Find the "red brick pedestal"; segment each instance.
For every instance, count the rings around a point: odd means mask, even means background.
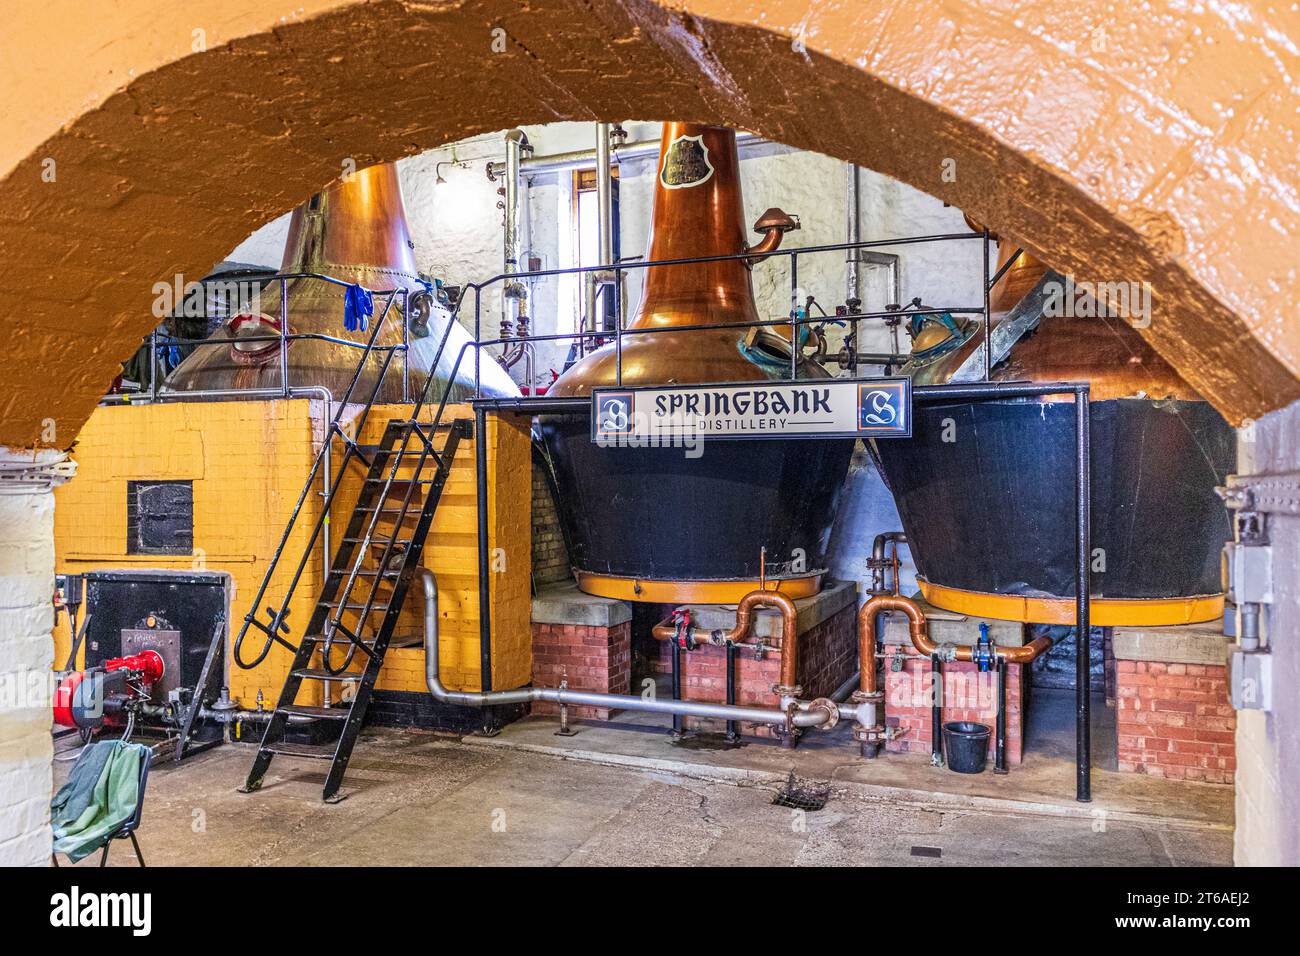
[[[567,680],[568,688],[627,695],[631,685],[631,610],[627,603],[583,594],[571,583],[542,590],[534,600],[532,629],[533,649],[532,681],[534,686],[553,688]],[[569,707],[571,718],[607,719],[617,711],[586,706]],[[536,701],[532,706],[533,714],[558,714],[560,705]]]
[[[886,728],[892,736],[886,744],[886,752],[930,754],[932,750],[932,714],[934,683],[930,658],[917,656],[909,638],[906,617],[890,614],[883,629],[886,658],[883,671]],[[942,721],[973,721],[990,727],[989,752],[992,761],[996,744],[997,674],[993,670],[982,674],[974,663],[945,662],[940,665],[942,679]],[[939,643],[974,644],[979,640],[979,623],[989,623],[991,640],[1002,647],[1023,645],[1024,633],[1020,623],[970,618],[923,605],[932,639]],[[1006,665],[1006,751],[1008,764],[1020,764],[1023,752],[1023,710],[1029,668],[1019,665]],[[895,672],[890,664],[900,652],[903,669]]]
[[[816,596],[797,601],[799,640],[798,679],[804,700],[830,695],[857,670],[856,607],[856,585],[850,582],[832,582]],[[682,699],[721,703],[726,701],[726,650],[722,647],[703,645],[692,651],[682,651]],[[736,659],[736,704],[774,708],[779,703],[771,688],[780,682],[781,652],[770,652],[757,660],[751,651],[739,650]],[[735,625],[735,608],[712,606],[692,606],[692,619],[703,633],[716,629],[729,629]],[[754,632],[768,643],[780,643],[780,616],[775,611],[763,610],[756,617]],[[683,729],[722,733],[726,722],[697,718],[684,718]],[[775,737],[773,726],[740,722],[736,730],[744,736]],[[666,645],[659,648],[657,671],[665,674],[671,671],[671,649]]]
[[[930,753],[932,749],[932,728],[933,682],[931,662],[928,658],[909,658],[902,671],[887,671],[885,682],[885,724],[894,735],[886,744],[887,752]],[[992,760],[996,742],[997,688],[995,672],[979,673],[975,664],[960,662],[941,663],[943,699],[942,721],[973,721],[990,727],[989,753]],[[1023,700],[1026,669],[1020,665],[1007,665],[1006,744],[1007,762],[1019,764],[1022,759]]]
[[[1229,703],[1226,660],[1230,640],[1222,635],[1218,624],[1162,628],[1114,628],[1117,686],[1118,770],[1171,778],[1226,784],[1232,783],[1235,771],[1235,713]]]

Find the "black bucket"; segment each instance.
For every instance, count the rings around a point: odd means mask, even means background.
[[[986,725],[969,721],[954,721],[943,724],[944,742],[948,766],[953,772],[975,774],[983,772],[986,766],[988,745],[992,730]]]

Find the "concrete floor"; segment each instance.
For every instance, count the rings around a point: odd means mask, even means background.
[[[254,754],[248,745],[225,745],[177,765],[159,763],[151,775],[140,840],[149,865],[476,865],[955,864],[978,865],[1225,865],[1231,863],[1231,789],[1098,773],[1098,801],[1084,808],[1065,797],[1071,767],[1058,760],[1020,766],[1009,777],[967,777],[932,769],[924,757],[891,755],[870,762],[859,760],[845,743],[814,736],[793,753],[760,742],[727,751],[674,746],[653,722],[580,726],[577,737],[556,737],[554,719],[530,719],[511,725],[498,738],[451,738],[415,731],[371,730],[359,742],[344,788],[351,796],[336,806],[319,802],[323,763],[277,756],[263,789],[252,796],[236,793]],[[830,786],[830,800],[821,811],[801,813],[771,803],[791,768],[805,779]],[[136,865],[128,843],[112,849],[109,865]]]

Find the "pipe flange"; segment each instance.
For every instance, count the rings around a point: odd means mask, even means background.
[[[821,730],[829,730],[834,728],[840,720],[839,708],[837,704],[829,698],[824,697],[813,700],[808,706],[808,711],[822,710],[828,715],[827,720],[817,727]]]
[[[780,698],[798,698],[802,693],[802,685],[796,685],[790,686],[778,684],[774,684],[771,688],[771,692]]]
[[[856,704],[871,703],[883,703],[884,699],[884,692],[880,690],[872,692],[865,692],[861,690],[857,690],[852,693],[850,697],[851,702]]]
[[[877,743],[887,741],[890,737],[889,731],[885,728],[879,725],[872,727],[865,727],[860,724],[855,724],[852,733],[853,738],[860,743]]]

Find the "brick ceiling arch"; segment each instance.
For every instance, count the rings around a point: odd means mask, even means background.
[[[1079,278],[1151,282],[1156,320],[1144,333],[1173,365],[1234,421],[1300,397],[1300,323],[1291,317],[1300,289],[1295,250],[1300,232],[1300,133],[1297,129],[1300,15],[1257,2],[1128,17],[1106,2],[856,2],[705,0],[378,0],[303,0],[293,13],[268,0],[223,0],[202,6],[122,0],[112,5],[19,0],[8,13],[0,118],[9,133],[0,151],[0,294],[12,344],[0,414],[0,444],[68,446],[122,360],[152,327],[153,283],[179,274],[194,279],[258,225],[287,210],[354,161],[359,167],[512,125],[567,119],[685,119],[724,123],[882,171],[959,206]]]

